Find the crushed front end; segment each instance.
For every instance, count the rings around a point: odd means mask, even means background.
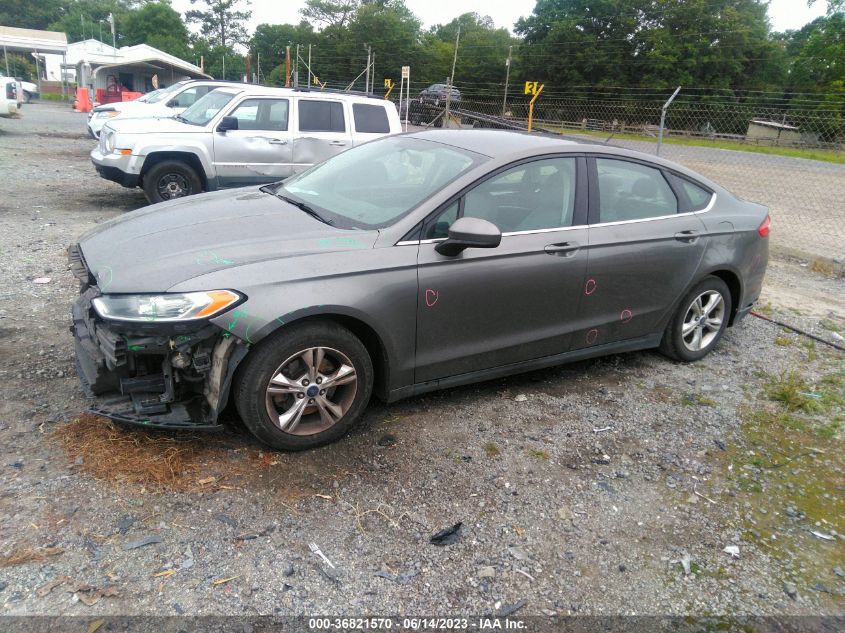
[[[134,321],[124,321],[102,318],[92,303],[103,295],[86,265],[81,249],[76,245],[69,249],[70,268],[81,284],[81,292],[72,309],[77,371],[87,395],[98,399],[91,411],[120,422],[172,429],[209,429],[218,427],[218,416],[226,403],[234,369],[247,352],[247,344],[205,319],[173,323],[152,318]]]

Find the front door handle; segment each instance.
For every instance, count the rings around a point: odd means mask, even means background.
[[[675,240],[687,243],[694,243],[698,239],[699,235],[698,231],[690,230],[686,230],[676,233],[674,236]]]
[[[342,141],[331,141],[330,140],[329,145],[336,146],[345,146],[346,144],[346,142]]]
[[[547,245],[544,249],[546,253],[566,257],[572,257],[580,248],[580,244],[574,242],[566,242]]]
[[[270,139],[269,144],[281,145],[285,145],[289,142],[288,141],[283,139]]]

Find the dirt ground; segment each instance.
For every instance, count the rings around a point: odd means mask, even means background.
[[[0,120],[0,479],[0,613],[11,615],[487,614],[517,609],[517,615],[845,615],[845,353],[752,316],[728,332],[716,352],[692,365],[675,364],[653,352],[625,354],[414,398],[388,406],[374,401],[358,429],[334,445],[297,455],[265,451],[230,414],[224,432],[188,436],[117,429],[99,418],[79,417],[88,407],[74,371],[69,313],[78,285],[66,268],[65,248],[95,224],[145,205],[143,195],[98,178],[87,156],[94,142],[84,136],[84,117],[60,105],[25,105],[22,119]],[[841,346],[845,327],[845,282],[798,260],[772,260],[760,311]],[[432,534],[461,522],[458,542],[444,546],[430,544]],[[317,544],[334,569],[308,548]]]

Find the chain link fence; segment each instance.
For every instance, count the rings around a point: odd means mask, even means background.
[[[707,176],[741,197],[770,206],[773,222],[772,239],[773,249],[811,259],[824,258],[842,265],[845,260],[845,123],[841,101],[823,96],[774,103],[759,99],[741,100],[723,97],[684,98],[683,91],[667,109],[662,144],[659,148],[661,111],[668,96],[650,99],[621,96],[599,98],[541,95],[534,105],[533,128],[663,156]],[[459,102],[451,104],[452,112],[447,125],[455,127],[526,127],[530,96],[516,95],[504,103],[502,96],[463,94]],[[433,125],[443,125],[443,114]]]

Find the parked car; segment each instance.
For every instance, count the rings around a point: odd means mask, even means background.
[[[11,77],[0,77],[0,117],[11,117],[18,113],[18,87],[17,80]]]
[[[34,83],[23,81],[21,81],[22,95],[23,103],[30,103],[33,98],[39,98],[40,96],[38,85]]]
[[[186,80],[147,94],[134,100],[95,106],[88,115],[87,128],[90,137],[97,139],[104,124],[111,120],[119,118],[141,118],[170,117],[182,112],[213,89],[226,86],[244,86],[240,83],[209,80]]]
[[[420,92],[419,97],[420,102],[440,106],[445,105],[448,96],[450,92],[450,87],[446,84],[433,84]],[[461,100],[461,92],[453,86],[451,88],[451,98],[449,99],[451,104],[459,104]]]
[[[372,394],[389,402],[412,395],[602,355],[654,348],[679,361],[696,361],[714,349],[726,329],[746,316],[759,296],[768,259],[768,208],[741,199],[690,170],[654,156],[603,145],[581,144],[539,135],[493,130],[433,130],[389,137],[355,147],[281,183],[163,203],[104,223],[85,235],[70,250],[71,267],[83,286],[72,312],[79,372],[86,389],[113,399],[94,410],[115,420],[152,427],[181,428],[214,427],[227,400],[233,400],[246,426],[263,442],[278,449],[305,449],[336,440],[360,419]]]
[[[166,119],[118,119],[110,121],[103,129],[98,147],[90,153],[99,175],[128,187],[142,187],[149,201],[156,202],[223,188],[273,182],[289,176],[348,148],[384,135],[402,132],[395,104],[383,99],[328,92],[312,92],[253,86],[215,89],[177,117]]]

